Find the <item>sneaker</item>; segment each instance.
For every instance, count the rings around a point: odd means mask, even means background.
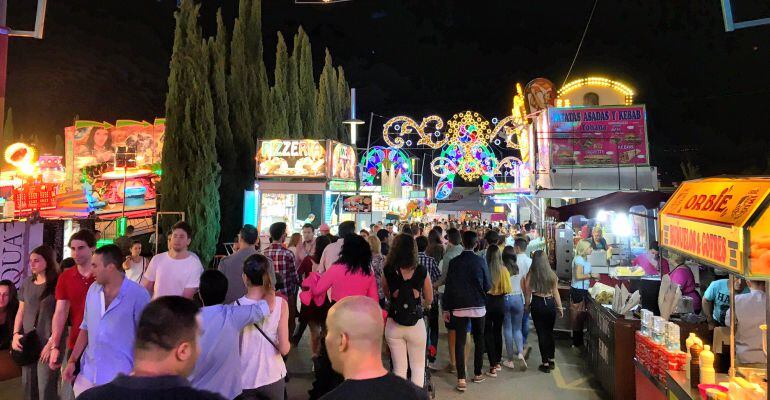
[[[456,389],[460,392],[465,392],[467,388],[467,384],[465,379],[458,379],[457,386],[456,384]]]
[[[520,370],[522,371],[526,371],[528,367],[527,364],[526,360],[523,354],[519,354],[518,357],[518,359],[521,365],[520,366]]]
[[[499,372],[503,369],[502,368],[500,364],[496,364],[494,367],[495,372]]]
[[[516,366],[513,360],[506,360],[502,362],[502,365],[506,367],[511,369],[515,369],[516,367]]]
[[[539,371],[546,373],[550,373],[551,369],[549,364],[541,364],[538,368]]]
[[[484,375],[477,375],[473,377],[472,380],[475,383],[480,383],[484,381],[485,381],[486,377],[485,379]],[[496,372],[495,375],[496,377]]]
[[[495,378],[498,376],[497,373],[496,369],[493,367],[492,367],[485,373],[489,376]],[[474,378],[474,382],[476,381]]]
[[[555,360],[551,359],[550,361],[549,359],[549,366],[550,370],[554,370],[555,368]]]

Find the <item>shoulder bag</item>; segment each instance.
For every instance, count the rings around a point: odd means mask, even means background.
[[[15,364],[21,367],[36,363],[40,358],[42,347],[39,336],[36,331],[36,328],[43,300],[41,300],[36,311],[33,328],[29,331],[24,333],[20,341],[22,348],[21,352],[11,348],[11,357]]]

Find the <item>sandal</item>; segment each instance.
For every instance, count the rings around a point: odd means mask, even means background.
[[[456,384],[456,389],[460,392],[465,392],[467,388],[467,384],[465,379],[458,379],[457,386]]]

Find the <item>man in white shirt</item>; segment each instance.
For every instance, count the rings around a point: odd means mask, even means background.
[[[339,258],[344,239],[347,235],[355,234],[355,223],[352,221],[343,221],[338,228],[339,238],[336,242],[329,244],[324,250],[319,265],[319,272],[322,273],[329,269]]]
[[[749,280],[748,283],[750,289],[750,293],[735,295],[735,314],[736,321],[735,334],[736,355],[737,359],[740,363],[767,363],[767,358],[763,351],[763,343],[762,333],[758,326],[766,323],[766,314],[765,312],[767,300],[765,289],[765,282]],[[728,310],[725,318],[725,322],[729,327],[731,320],[730,314],[732,310]]]
[[[142,280],[142,284],[155,299],[164,296],[182,296],[191,300],[198,289],[200,277],[203,271],[203,267],[197,255],[188,251],[193,229],[186,222],[181,221],[173,225],[168,240],[169,251],[161,253],[152,258]]]

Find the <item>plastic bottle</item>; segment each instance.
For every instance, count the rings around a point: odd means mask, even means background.
[[[705,345],[700,353],[700,383],[705,384],[715,384],[715,372],[713,364],[714,364],[714,354],[711,350],[710,345]]]
[[[697,388],[700,381],[700,354],[703,350],[702,342],[699,338],[690,348],[690,353],[691,357],[690,364],[690,383],[692,388]]]
[[[686,346],[686,356],[685,367],[686,377],[689,381],[690,377],[690,364],[691,358],[690,349],[695,343],[698,339],[695,333],[691,332],[685,342]]]
[[[680,337],[680,329],[678,325],[672,322],[668,322],[666,329],[666,345],[667,349],[671,352],[676,352],[681,350]]]
[[[642,309],[641,314],[641,333],[645,336],[651,336],[652,326],[652,322],[653,314],[650,310]]]

